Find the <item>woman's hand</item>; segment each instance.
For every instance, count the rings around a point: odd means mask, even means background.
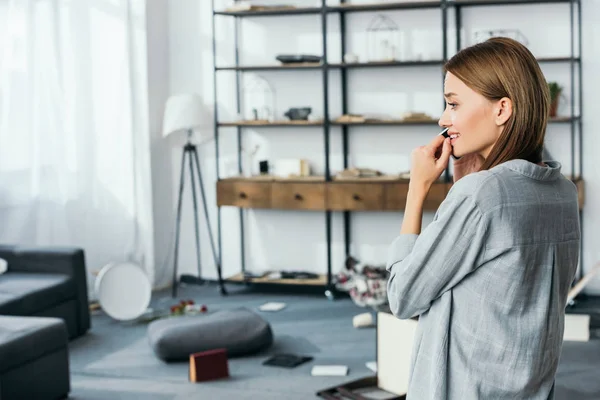
[[[411,168],[409,188],[406,201],[405,211],[401,228],[401,234],[420,234],[422,223],[423,208],[424,202],[432,184],[439,178],[443,171],[447,168],[452,150],[450,139],[447,139],[442,136],[438,136],[427,145],[417,148],[412,153],[412,164]]]
[[[456,182],[463,177],[474,172],[479,172],[485,160],[479,153],[472,153],[462,156],[460,159],[453,162],[454,172],[454,182]]]
[[[438,134],[428,145],[414,149],[411,156],[410,182],[411,186],[416,185],[428,190],[431,186],[440,176],[447,167],[452,150],[450,140]]]

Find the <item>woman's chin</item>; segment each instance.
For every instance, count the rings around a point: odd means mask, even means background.
[[[465,154],[459,150],[455,149],[453,149],[452,154],[455,158],[459,158],[463,156]]]

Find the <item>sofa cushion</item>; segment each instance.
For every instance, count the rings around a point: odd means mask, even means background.
[[[59,349],[67,347],[68,343],[67,329],[63,320],[55,318],[0,316],[0,373],[32,361],[55,351]]]
[[[175,317],[154,321],[148,326],[148,339],[156,355],[164,361],[177,361],[189,359],[190,354],[215,349],[226,348],[228,357],[240,356],[254,353],[269,347],[273,341],[273,336],[270,324],[260,316],[246,308],[242,307],[235,309],[219,311],[213,314],[187,317]]]
[[[70,277],[62,274],[27,273],[8,272],[0,276],[0,314],[9,315],[31,315],[40,311],[69,299],[75,297],[75,288]]]

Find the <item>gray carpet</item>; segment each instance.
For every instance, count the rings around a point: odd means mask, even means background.
[[[210,399],[286,399],[295,400],[316,398],[315,391],[371,374],[364,364],[375,359],[375,329],[355,329],[352,325],[352,316],[369,310],[357,307],[347,298],[329,301],[322,295],[282,295],[256,292],[242,287],[230,286],[230,296],[221,297],[213,285],[182,287],[178,299],[193,299],[198,303],[207,305],[211,311],[243,306],[253,309],[268,301],[284,301],[288,307],[276,313],[260,312],[272,325],[276,342],[269,350],[251,357],[229,359],[230,379],[197,384],[188,383],[188,363],[164,363],[155,357],[147,341],[146,335],[147,323],[117,323],[99,311],[93,315],[92,329],[87,335],[71,342],[70,349],[72,384],[71,399],[91,400],[118,399],[179,400],[195,398]],[[597,378],[600,368],[600,339],[586,343],[565,343],[557,380],[557,399],[588,400],[600,398],[600,382]],[[271,355],[280,352],[313,355],[314,361],[292,369],[263,366],[262,362]],[[314,364],[343,364],[350,368],[349,375],[344,377],[312,377],[309,372]],[[166,293],[156,293],[152,306],[156,309],[166,309],[176,302]]]

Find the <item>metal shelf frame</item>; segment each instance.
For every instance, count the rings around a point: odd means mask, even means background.
[[[217,180],[220,176],[219,165],[219,132],[221,128],[235,128],[237,136],[238,172],[242,174],[241,148],[243,129],[247,127],[288,127],[307,126],[323,129],[325,180],[331,182],[330,163],[330,130],[332,126],[340,127],[342,135],[343,167],[348,168],[349,133],[352,126],[380,126],[434,124],[434,121],[415,122],[395,121],[371,121],[363,123],[344,123],[331,120],[329,113],[329,70],[339,70],[341,82],[341,102],[342,114],[348,114],[348,69],[379,68],[442,67],[448,59],[449,10],[454,10],[457,51],[461,49],[462,10],[467,7],[508,6],[540,4],[568,4],[570,12],[570,56],[538,58],[539,63],[564,63],[569,65],[571,74],[571,116],[552,119],[550,123],[570,123],[571,137],[571,168],[573,179],[583,179],[582,145],[583,141],[582,126],[583,104],[582,86],[581,5],[580,0],[440,0],[354,5],[341,0],[338,6],[327,6],[326,0],[321,0],[321,7],[314,7],[252,11],[215,11],[215,0],[211,0],[213,13],[212,42],[214,88],[213,92],[216,165]],[[442,60],[380,62],[351,64],[343,63],[329,63],[327,55],[328,14],[338,13],[340,28],[341,60],[346,52],[346,14],[357,12],[373,12],[411,9],[440,9]],[[264,124],[225,122],[219,120],[217,91],[217,73],[222,72],[235,72],[237,114],[241,112],[240,90],[242,73],[249,71],[300,71],[321,69],[322,75],[323,120],[307,124],[268,123]],[[282,65],[240,65],[240,18],[280,16],[288,15],[320,15],[323,53],[321,63]],[[216,66],[216,26],[217,17],[231,17],[235,19],[234,28],[235,65],[231,66]],[[325,289],[333,289],[332,270],[332,211],[325,211],[325,238],[327,246],[327,265]],[[246,272],[246,251],[244,223],[244,209],[239,208],[240,225],[241,273]],[[345,254],[350,256],[351,232],[351,212],[343,211]],[[222,255],[221,207],[218,207],[217,219],[218,249]],[[579,152],[579,165],[575,164],[576,146]],[[575,116],[576,95],[580,112]],[[448,168],[445,173],[447,183],[451,178]],[[582,210],[580,212],[580,221],[583,227]],[[574,81],[577,70],[578,82]],[[444,77],[440,74],[442,87]],[[579,43],[576,49],[575,37]],[[584,269],[580,268],[580,278]]]

